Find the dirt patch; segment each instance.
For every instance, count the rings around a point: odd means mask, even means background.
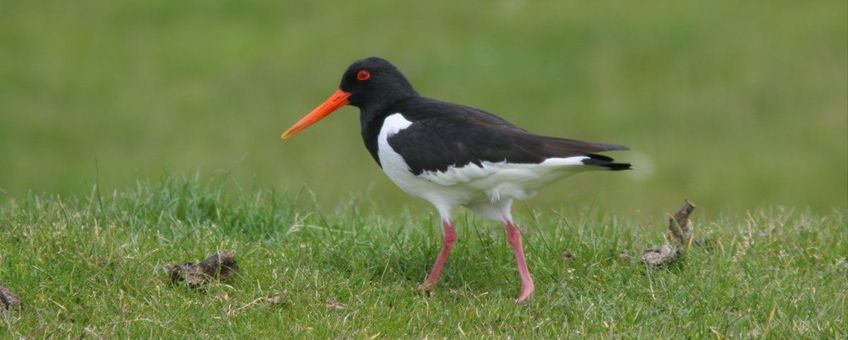
[[[165,266],[165,270],[168,274],[172,283],[182,282],[183,280],[190,288],[196,288],[206,284],[215,279],[224,281],[230,279],[238,270],[238,266],[235,260],[235,253],[231,251],[226,251],[211,255],[197,264],[190,262],[179,264]]]
[[[694,225],[689,218],[695,207],[695,205],[687,200],[677,213],[669,217],[668,229],[666,236],[668,242],[658,249],[649,249],[642,252],[641,259],[644,264],[652,266],[664,266],[672,264],[681,259],[687,249],[693,242],[693,237]]]
[[[11,309],[15,308],[20,305],[21,301],[19,297],[8,289],[0,285],[0,306],[4,309]]]
[[[665,244],[659,249],[650,249],[643,252],[641,256],[642,262],[649,265],[658,266],[662,266],[671,264],[677,261],[682,253],[679,250],[669,244]]]

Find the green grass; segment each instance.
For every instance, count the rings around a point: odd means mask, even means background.
[[[163,173],[208,173],[238,164],[234,176],[267,187],[311,187],[323,204],[333,203],[340,194],[369,192],[381,206],[398,207],[409,201],[378,169],[361,144],[355,108],[345,108],[284,144],[278,135],[335,90],[344,68],[355,59],[376,54],[395,62],[423,95],[487,109],[537,133],[630,145],[633,151],[614,155],[634,163],[636,170],[629,175],[597,174],[559,183],[541,194],[534,204],[553,209],[587,200],[600,202],[615,215],[658,214],[686,198],[717,209],[743,210],[776,205],[807,207],[821,213],[848,205],[845,190],[848,185],[848,34],[845,1],[658,1],[624,2],[502,1],[485,5],[447,0],[395,3],[373,0],[351,2],[156,0],[137,2],[92,0],[68,1],[3,0],[0,4],[0,199],[7,200],[30,192],[77,193],[87,190],[98,175],[103,188],[124,190],[139,178],[154,178]]]
[[[844,1],[662,1],[620,2],[502,1],[486,4],[443,0],[396,3],[373,0],[350,2],[159,0],[138,2],[94,0],[64,1],[0,0],[0,282],[22,295],[24,308],[4,315],[0,336],[172,337],[176,335],[265,336],[297,335],[363,337],[485,335],[631,335],[647,337],[749,337],[753,335],[845,338],[848,187],[848,4]],[[538,292],[529,305],[513,305],[519,284],[513,259],[499,226],[458,214],[459,239],[437,292],[430,297],[415,292],[439,250],[440,232],[430,206],[408,198],[386,179],[361,145],[355,108],[345,108],[284,144],[278,134],[334,91],[343,68],[357,58],[379,54],[397,64],[421,94],[487,109],[533,132],[628,145],[634,150],[613,155],[634,164],[634,172],[586,174],[554,184],[533,201],[516,206]],[[656,271],[618,258],[661,243],[666,216],[687,198],[697,203],[698,233],[712,241],[710,248],[695,248],[681,266]],[[161,268],[164,264],[198,259],[219,248],[236,250],[243,269],[233,281],[193,292],[167,283]],[[200,173],[199,180],[168,177],[172,173]],[[344,310],[327,309],[327,298],[346,305]],[[261,298],[285,294],[279,305]],[[215,179],[223,173],[234,181],[226,185]],[[564,250],[574,254],[574,261],[562,261]]]
[[[848,239],[845,210],[817,213],[791,209],[763,209],[741,214],[695,214],[697,236],[709,240],[710,247],[694,247],[681,264],[668,269],[651,269],[619,258],[621,251],[636,256],[641,249],[661,243],[665,217],[657,215],[649,225],[610,215],[598,207],[551,211],[519,210],[529,264],[537,285],[535,297],[524,306],[512,303],[519,287],[514,262],[500,227],[461,214],[457,216],[459,239],[437,290],[430,297],[415,291],[438,252],[440,238],[435,215],[419,211],[390,215],[375,214],[369,201],[351,199],[331,214],[323,214],[311,202],[310,193],[238,188],[224,180],[212,182],[172,177],[115,192],[92,191],[86,196],[31,195],[0,206],[0,276],[3,284],[19,294],[24,301],[21,309],[1,314],[0,335],[7,338],[82,337],[268,337],[291,336],[332,337],[515,336],[553,337],[575,335],[662,337],[776,337],[843,338],[848,336],[846,298],[848,271]],[[216,250],[235,250],[242,271],[232,280],[196,290],[169,284],[161,267],[165,264],[199,259]],[[344,309],[327,308],[328,299],[344,305]],[[262,299],[271,296],[282,296],[279,305]],[[562,259],[565,251],[572,253],[573,260]]]

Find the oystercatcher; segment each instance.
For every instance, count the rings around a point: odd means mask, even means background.
[[[525,302],[534,291],[534,285],[528,269],[522,247],[520,232],[513,222],[511,207],[512,201],[530,198],[542,187],[558,179],[587,170],[626,170],[631,168],[630,163],[619,163],[599,152],[629,149],[621,145],[594,143],[532,134],[497,116],[479,109],[440,101],[420,96],[397,68],[383,58],[371,57],[356,61],[344,72],[338,89],[325,101],[283,133],[282,138],[287,139],[347,104],[360,108],[361,134],[368,151],[389,178],[405,192],[430,202],[439,212],[443,229],[443,245],[431,271],[419,288],[423,290],[433,289],[456,238],[451,217],[455,207],[464,206],[483,217],[501,222],[505,228],[507,241],[512,247],[520,276],[521,289],[517,302]]]

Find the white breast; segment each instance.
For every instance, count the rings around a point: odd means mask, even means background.
[[[408,128],[412,123],[404,118],[402,114],[398,113],[388,116],[384,121],[378,136],[378,156],[381,165],[384,171],[396,184],[398,179],[402,179],[407,175],[411,176],[410,168],[401,155],[395,152],[388,142],[388,138],[402,130]]]

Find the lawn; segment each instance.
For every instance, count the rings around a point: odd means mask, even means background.
[[[224,180],[210,183],[171,177],[120,192],[92,192],[84,197],[30,196],[6,205],[0,211],[0,275],[4,285],[21,295],[22,307],[4,314],[0,329],[9,337],[240,337],[308,336],[313,337],[453,337],[512,336],[557,337],[575,335],[661,337],[743,337],[766,336],[820,338],[847,337],[848,242],[845,211],[816,214],[801,210],[771,209],[733,215],[700,216],[695,212],[696,236],[705,239],[707,246],[692,248],[682,261],[669,268],[648,268],[632,259],[648,246],[661,244],[665,217],[657,216],[655,225],[636,224],[593,208],[559,211],[522,211],[517,220],[522,221],[529,264],[538,288],[531,302],[517,306],[513,301],[518,289],[517,271],[500,227],[461,214],[458,220],[459,240],[438,288],[431,296],[416,291],[438,251],[440,236],[434,215],[418,212],[386,217],[369,212],[369,201],[352,200],[330,215],[312,209],[308,193],[236,188],[237,194],[226,194]],[[198,259],[219,250],[234,250],[241,270],[227,282],[215,282],[194,290],[168,281],[163,265]]]
[[[344,202],[348,194],[366,193],[390,214],[399,213],[410,201],[379,170],[362,146],[356,108],[345,108],[289,141],[279,141],[280,133],[334,91],[345,67],[354,60],[375,54],[396,63],[422,95],[487,109],[535,133],[628,145],[633,151],[614,155],[636,165],[629,175],[593,174],[552,186],[531,203],[547,210],[596,202],[618,216],[659,215],[686,197],[713,211],[738,211],[774,206],[795,206],[825,212],[834,207],[848,207],[848,64],[848,6],[844,1],[776,2],[703,1],[619,3],[615,2],[503,1],[488,6],[452,1],[394,4],[370,0],[344,3],[271,1],[147,1],[136,3],[90,0],[64,2],[9,0],[0,2],[0,199],[6,200],[32,192],[76,194],[88,190],[96,178],[104,189],[125,189],[138,180],[167,174],[199,172],[204,178],[224,169],[245,182],[267,187],[296,188],[307,185],[324,207]]]
[[[91,0],[67,1],[0,0],[0,283],[22,297],[22,307],[3,313],[0,337],[284,337],[440,337],[613,335],[655,338],[848,337],[846,310],[848,268],[848,4],[844,1],[649,1],[633,2],[501,1],[485,4],[444,0],[396,3],[373,0],[342,2],[155,0],[139,2]],[[288,141],[279,140],[280,133],[336,89],[341,74],[351,61],[374,54],[394,62],[422,95],[483,108],[535,133],[627,145],[633,150],[610,155],[634,165],[634,171],[586,173],[557,183],[515,207],[537,293],[527,305],[513,304],[519,286],[514,261],[500,226],[463,214],[456,215],[459,239],[436,292],[429,296],[416,291],[439,250],[441,235],[432,207],[401,192],[382,173],[362,145],[356,108],[345,108]],[[696,236],[706,240],[669,268],[647,268],[636,260],[643,249],[662,245],[667,216],[686,199],[696,202]],[[241,269],[234,278],[195,289],[169,283],[164,265],[199,260],[218,250],[234,250]]]

